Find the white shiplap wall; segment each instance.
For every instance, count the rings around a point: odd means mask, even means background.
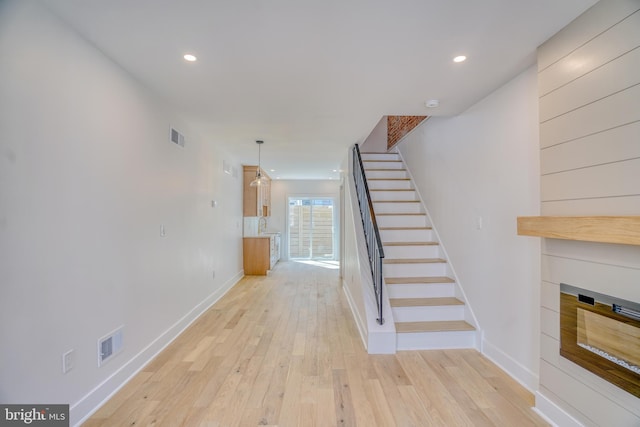
[[[541,215],[640,215],[640,0],[602,0],[539,48],[538,53],[538,69],[541,160]],[[537,408],[559,425],[612,426],[640,426],[640,399],[559,356],[559,286],[561,282],[626,299],[640,302],[640,247],[544,239],[542,247],[541,334],[540,389],[536,402]]]

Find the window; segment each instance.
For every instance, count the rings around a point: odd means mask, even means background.
[[[289,197],[289,214],[289,232],[289,259],[335,259],[334,245],[336,240],[334,236],[334,201],[330,198],[307,198]]]

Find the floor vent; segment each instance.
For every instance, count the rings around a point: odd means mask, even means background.
[[[177,130],[172,127],[171,129],[170,127],[170,140],[174,143],[182,147],[186,146],[185,145],[185,138],[183,134],[182,134]]]
[[[98,366],[102,366],[104,364],[112,358],[122,350],[123,344],[123,335],[122,331],[123,327],[120,327],[114,331],[98,340]]]

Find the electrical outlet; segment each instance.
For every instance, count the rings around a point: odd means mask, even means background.
[[[65,374],[69,372],[74,367],[75,363],[74,350],[72,349],[63,354],[62,357],[62,368],[63,374]]]

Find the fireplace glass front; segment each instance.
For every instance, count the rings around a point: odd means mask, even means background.
[[[561,335],[560,354],[566,358],[634,395],[640,398],[640,304],[561,283],[560,308],[560,331]]]

